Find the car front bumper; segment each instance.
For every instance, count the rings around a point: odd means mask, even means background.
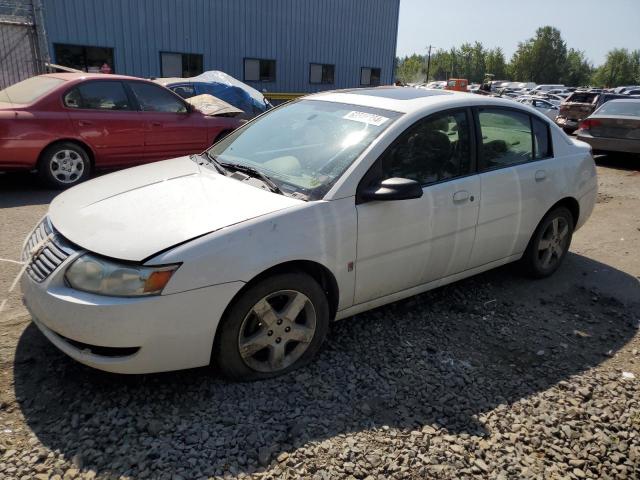
[[[24,302],[36,325],[53,344],[75,360],[92,367],[115,373],[138,374],[184,369],[208,365],[215,334],[219,321],[229,303],[245,283],[241,282],[228,283],[174,294],[133,298],[111,297],[92,294],[69,288],[64,281],[64,271],[78,255],[73,255],[40,284],[24,273],[21,281]]]
[[[595,137],[585,130],[579,130],[577,133],[577,139],[587,143],[591,146],[594,151],[631,153],[640,153],[640,140],[599,137]]]

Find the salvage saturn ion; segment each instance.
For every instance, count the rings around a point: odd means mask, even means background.
[[[212,364],[228,377],[240,381],[279,375],[305,364],[318,352],[332,322],[517,260],[533,278],[550,276],[564,260],[574,231],[585,223],[595,204],[597,184],[595,167],[589,146],[567,136],[546,117],[529,107],[506,100],[444,91],[383,87],[314,94],[276,108],[243,126],[201,154],[182,157],[110,174],[74,187],[55,198],[46,217],[27,238],[22,253],[26,265],[22,283],[25,302],[37,326],[62,352],[87,365],[112,372],[139,373],[175,370]]]

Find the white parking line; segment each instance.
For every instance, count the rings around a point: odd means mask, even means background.
[[[13,260],[0,258],[0,261],[3,261],[20,265],[22,266],[16,276],[13,280],[9,289],[7,293],[10,294],[15,288],[18,282],[25,270],[27,266],[26,262],[21,262]],[[0,303],[0,313],[2,313],[4,309],[8,302],[8,298],[4,298]]]
[[[14,260],[10,259],[0,258],[1,263],[2,262],[5,262],[17,264],[22,265],[24,262]]]
[[[20,270],[14,279],[9,289],[8,293],[11,293],[14,289],[25,270],[27,266],[26,262]]]

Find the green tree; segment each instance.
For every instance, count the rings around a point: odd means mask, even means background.
[[[615,49],[608,52],[605,63],[595,70],[593,77],[593,83],[598,86],[611,87],[640,83],[640,50],[630,51],[626,49]]]
[[[451,66],[451,55],[447,51],[440,49],[435,52],[432,56],[431,64],[430,73],[431,80],[446,80],[450,76]]]
[[[436,80],[445,80],[452,77],[466,78],[471,82],[481,82],[487,73],[493,74],[495,79],[511,79],[515,81],[530,81],[538,83],[562,83],[573,86],[586,85],[591,82],[597,85],[610,87],[627,84],[640,84],[640,50],[615,49],[609,52],[605,63],[595,70],[583,52],[572,48],[568,49],[558,29],[550,26],[538,28],[534,37],[520,43],[509,64],[506,61],[501,47],[486,50],[481,42],[466,43],[448,50],[440,49],[432,53],[429,79],[426,79],[427,60],[426,56],[416,54],[396,60],[396,79],[409,83]]]
[[[584,52],[573,49],[569,49],[566,59],[564,73],[560,79],[562,84],[573,86],[583,86],[589,84],[594,69],[585,57]]]
[[[506,79],[508,75],[507,70],[508,66],[505,59],[504,54],[501,48],[497,47],[486,52],[486,56],[485,63],[486,69],[485,74],[488,73],[493,74],[495,79]],[[482,81],[483,79],[479,80]]]
[[[424,70],[425,66],[424,57],[416,54],[401,59],[397,59],[396,78],[405,83],[415,83],[424,81],[425,75]]]
[[[525,42],[519,43],[518,48],[512,59],[511,66],[511,74],[516,79],[524,81],[531,81],[542,84],[559,82],[564,74],[567,58],[567,47],[558,29],[550,26],[546,26],[537,29],[535,36]]]

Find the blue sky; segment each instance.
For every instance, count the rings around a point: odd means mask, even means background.
[[[400,12],[397,54],[401,56],[417,53],[425,54],[428,44],[447,49],[465,42],[481,41],[485,47],[502,47],[509,61],[519,42],[532,37],[539,26],[551,25],[559,29],[568,46],[584,51],[588,59],[597,65],[603,62],[607,51],[614,48],[640,49],[640,0],[535,0],[526,2],[515,0],[400,0]]]

